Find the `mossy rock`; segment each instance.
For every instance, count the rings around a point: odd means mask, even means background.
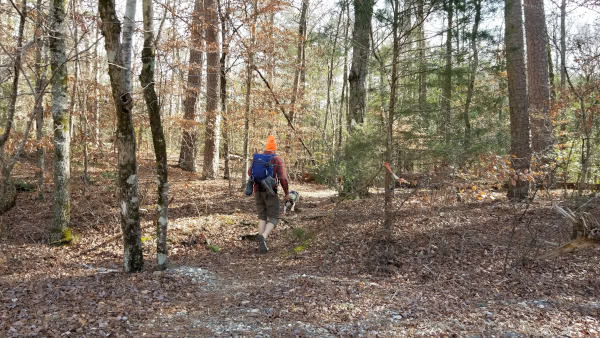
[[[9,179],[7,185],[0,187],[0,214],[2,214],[14,207],[16,200],[16,189],[14,181],[11,179]]]

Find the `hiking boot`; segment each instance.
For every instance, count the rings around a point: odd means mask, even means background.
[[[263,235],[258,235],[257,237],[259,248],[259,252],[264,254],[268,252],[268,249],[266,244],[265,239]]]

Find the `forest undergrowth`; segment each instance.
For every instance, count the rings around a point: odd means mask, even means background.
[[[393,238],[383,246],[379,242],[383,228],[383,195],[375,193],[370,198],[338,201],[335,192],[321,185],[292,182],[290,186],[302,196],[295,213],[286,215],[268,239],[270,253],[259,255],[256,243],[241,236],[255,234],[254,200],[235,188],[231,194],[226,180],[203,181],[196,175],[170,167],[169,251],[170,261],[167,271],[154,271],[156,243],[154,220],[155,176],[152,161],[142,161],[139,169],[145,271],[133,274],[121,272],[122,252],[119,223],[116,173],[110,164],[95,163],[90,171],[92,183],[86,187],[79,178],[81,167],[73,166],[71,219],[74,243],[58,247],[45,245],[52,218],[52,185],[44,185],[44,201],[37,201],[35,191],[19,191],[16,206],[1,217],[0,246],[0,336],[161,336],[238,335],[297,336],[482,334],[512,336],[600,335],[599,268],[596,248],[548,260],[538,257],[569,239],[570,229],[568,222],[552,210],[560,192],[540,192],[531,204],[508,203],[503,192],[488,192],[486,199],[460,197],[454,188],[396,189]],[[25,160],[17,170],[17,180],[34,181],[35,166]],[[598,203],[593,201],[587,205],[589,214],[595,214]],[[241,185],[236,178],[233,187]]]

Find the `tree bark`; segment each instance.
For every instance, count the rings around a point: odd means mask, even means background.
[[[51,244],[64,238],[70,222],[70,146],[69,113],[67,107],[67,77],[65,37],[66,33],[65,12],[65,0],[53,0],[51,15],[50,50],[51,54],[52,83],[52,109],[54,136],[54,195],[53,222],[50,237]]]
[[[249,146],[249,127],[250,111],[251,97],[252,77],[253,57],[252,52],[248,51],[248,58],[246,68],[246,81],[245,104],[244,123],[243,146],[243,153],[241,175],[241,187],[244,188],[246,184],[248,177]]]
[[[226,69],[229,45],[229,37],[227,29],[227,22],[229,14],[227,7],[224,14],[219,0],[218,2],[219,14],[221,25],[222,39],[221,41],[222,51],[219,62],[220,68],[220,77],[219,82],[221,106],[221,113],[223,121],[222,135],[223,139],[224,163],[224,179],[228,179],[230,192],[232,187],[231,180],[230,155],[229,122],[227,98],[227,67]]]
[[[206,121],[203,172],[203,179],[214,179],[218,177],[219,161],[219,152],[221,117],[219,110],[219,96],[220,92],[219,88],[220,72],[219,56],[220,56],[218,11],[214,0],[205,0],[206,31],[207,51],[207,72],[206,97],[207,101],[206,106]]]
[[[96,148],[96,151],[98,151],[100,147],[100,134],[99,111],[99,100],[94,100],[92,105],[93,113],[93,129],[94,127],[93,138],[94,144]],[[94,97],[98,99],[98,92],[99,82],[98,78],[99,66],[98,47],[98,43],[95,43],[94,46],[93,61],[94,59]],[[99,41],[99,34],[100,28],[96,26],[96,31],[95,35],[96,37],[96,41]]]
[[[525,24],[527,47],[527,80],[529,100],[529,113],[531,120],[531,145],[534,155],[540,156],[547,161],[547,156],[552,150],[553,144],[552,123],[550,119],[550,98],[548,64],[548,39],[546,28],[543,0],[525,0],[524,13],[525,11]]]
[[[192,172],[196,172],[197,139],[197,135],[194,124],[196,113],[196,102],[200,90],[202,71],[204,40],[203,32],[204,0],[196,0],[195,3],[191,29],[191,44],[189,60],[189,68],[187,81],[187,85],[185,89],[185,98],[183,104],[185,125],[183,129],[180,154],[179,159],[179,165],[181,169]]]
[[[522,200],[528,198],[529,190],[529,183],[525,176],[530,168],[530,151],[528,102],[524,56],[522,10],[521,0],[505,0],[505,43],[508,81],[511,137],[511,162],[514,173],[509,184],[508,197],[514,200]]]
[[[37,178],[37,200],[44,200],[43,190],[45,165],[45,149],[42,143],[43,134],[44,114],[41,97],[44,94],[46,83],[46,72],[47,56],[44,57],[46,62],[42,62],[42,55],[45,54],[45,45],[43,27],[42,0],[37,0],[36,10],[37,14],[36,27],[35,31],[36,43],[35,66],[36,82],[35,86],[36,90],[36,97],[40,97],[36,102],[34,107],[36,123],[36,147],[38,167]]]
[[[446,0],[444,5],[447,16],[447,27],[445,59],[445,63],[443,75],[442,93],[441,102],[441,110],[442,116],[440,128],[441,133],[444,138],[444,141],[447,146],[450,144],[450,132],[452,129],[451,124],[452,120],[451,113],[452,85],[452,52],[453,18],[453,0]]]
[[[162,270],[166,269],[168,253],[167,239],[168,221],[168,193],[169,189],[166,145],[161,118],[159,102],[154,85],[155,53],[153,19],[153,4],[152,0],[143,0],[144,45],[142,52],[142,70],[139,77],[142,87],[149,117],[156,161],[156,171],[158,180],[157,193],[157,249],[157,265],[158,269]]]
[[[255,47],[256,31],[255,32],[256,22],[257,4],[255,0],[252,5],[253,6],[251,17],[246,19],[250,20],[250,43],[245,46],[247,55],[246,66],[246,82],[244,118],[244,125],[243,144],[242,157],[241,180],[241,189],[245,188],[248,177],[249,157],[249,128],[251,99],[252,77],[252,70],[254,66],[254,53],[253,48]]]
[[[418,68],[418,98],[419,112],[421,115],[425,114],[426,109],[427,95],[427,62],[425,58],[426,41],[424,27],[424,0],[418,0],[417,5],[417,21],[419,22],[417,36],[418,34],[418,40],[417,44],[418,48],[418,57],[419,61]]]
[[[0,190],[0,215],[13,207],[16,201],[16,190],[13,181],[11,177],[10,162],[9,156],[5,153],[5,146],[13,126],[18,94],[18,87],[22,64],[22,56],[23,38],[27,14],[27,9],[26,0],[23,0],[20,11],[16,51],[13,63],[13,69],[14,75],[11,87],[10,96],[8,104],[8,112],[4,131],[0,137],[0,159],[1,163]]]
[[[118,182],[120,190],[121,227],[123,232],[124,252],[124,271],[129,272],[141,271],[143,267],[143,261],[141,235],[141,230],[139,220],[139,206],[135,135],[132,117],[133,104],[131,94],[126,88],[125,75],[123,64],[122,47],[120,40],[121,26],[116,13],[114,0],[99,0],[98,9],[102,24],[102,32],[104,36],[108,65],[108,71],[111,83],[112,93],[117,115],[117,136],[118,158]]]
[[[338,115],[338,126],[336,148],[336,153],[338,157],[341,152],[342,141],[343,135],[343,123],[344,107],[346,107],[346,114],[348,110],[348,102],[346,91],[347,91],[348,77],[348,52],[349,48],[348,41],[348,36],[350,19],[349,6],[349,0],[344,3],[346,11],[346,23],[344,26],[344,63],[342,77],[342,90],[340,100],[340,105]],[[347,130],[349,130],[351,124],[347,123]],[[349,119],[345,120],[349,122]]]
[[[137,0],[126,0],[126,5],[125,14],[123,20],[122,45],[123,53],[123,61],[125,76],[125,87],[127,91],[131,91],[131,82],[132,60],[132,40],[135,27],[135,20],[136,12]]]
[[[345,9],[342,3],[340,8],[340,12],[338,18],[334,38],[333,45],[331,51],[331,56],[329,61],[327,77],[326,109],[325,114],[323,129],[323,146],[327,148],[327,141],[326,143],[327,135],[327,126],[330,113],[331,109],[331,89],[333,77],[333,70],[335,55],[337,48],[337,42],[339,33],[339,29],[341,20]]]
[[[373,11],[374,0],[354,0],[355,16],[352,44],[353,49],[352,64],[348,78],[349,84],[349,110],[348,117],[349,132],[353,129],[353,123],[363,124],[366,113],[366,90],[365,86],[368,73],[368,62],[370,50],[370,40],[371,22]]]
[[[561,0],[560,11],[560,84],[561,88],[564,88],[566,84],[566,0]]]
[[[308,5],[308,0],[302,0],[301,14],[299,23],[298,38],[296,60],[294,70],[294,77],[292,85],[292,91],[289,111],[288,115],[292,123],[294,122],[296,103],[300,95],[301,97],[299,88],[300,84],[300,80],[303,64],[303,57],[305,40],[306,30],[306,20]],[[292,132],[289,130],[286,139],[286,154],[290,152],[292,144]]]
[[[478,30],[481,17],[481,0],[474,0],[475,10],[475,16],[471,33],[470,46],[471,47],[472,57],[470,63],[470,69],[468,87],[463,116],[463,120],[465,124],[464,143],[464,148],[468,151],[471,145],[471,126],[469,114],[470,105],[473,97],[475,80],[479,61],[477,42]]]
[[[392,35],[393,40],[392,53],[392,68],[390,89],[389,108],[387,111],[387,124],[386,151],[385,155],[387,164],[392,162],[393,146],[393,125],[396,106],[396,90],[398,78],[397,66],[399,57],[399,39],[398,35],[399,17],[399,0],[392,0],[393,12]],[[384,228],[388,238],[391,237],[393,220],[392,217],[392,211],[393,189],[395,183],[391,173],[386,171],[385,182],[384,209]]]

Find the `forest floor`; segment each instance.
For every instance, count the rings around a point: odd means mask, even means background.
[[[393,239],[384,248],[377,239],[382,230],[383,197],[376,194],[368,199],[336,201],[334,191],[315,184],[290,184],[301,196],[295,214],[287,214],[268,239],[269,254],[258,254],[256,242],[240,238],[256,231],[254,199],[236,190],[230,195],[227,180],[201,181],[198,176],[170,167],[171,196],[169,232],[170,264],[166,272],[155,271],[155,237],[152,223],[155,180],[151,161],[140,164],[140,186],[143,215],[144,272],[132,274],[121,272],[122,257],[115,168],[108,163],[91,168],[92,185],[85,187],[79,177],[81,167],[73,167],[71,220],[76,239],[70,246],[54,247],[44,244],[52,217],[52,184],[44,186],[44,201],[36,201],[36,192],[19,192],[16,206],[1,217],[0,242],[0,336],[389,336],[420,335],[573,336],[600,335],[600,270],[596,248],[548,260],[538,257],[568,239],[570,229],[566,221],[552,210],[553,193],[541,194],[530,205],[510,203],[499,193],[471,199],[467,193],[459,199],[455,189],[396,190]],[[18,178],[33,181],[34,166],[26,163],[15,170]],[[598,203],[592,202],[590,212],[594,213]]]

